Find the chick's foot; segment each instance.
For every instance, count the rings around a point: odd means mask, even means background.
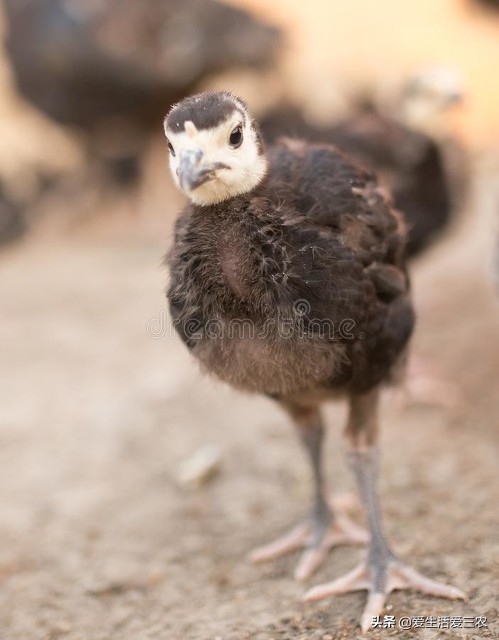
[[[344,507],[337,506],[326,513],[314,513],[305,521],[271,543],[257,548],[250,555],[251,561],[255,563],[266,562],[300,549],[305,549],[302,554],[294,573],[295,579],[302,581],[307,579],[325,562],[331,549],[341,545],[358,545],[365,544],[370,540],[367,532],[352,521],[345,511]]]
[[[303,598],[307,601],[313,601],[336,595],[362,590],[368,590],[367,602],[361,617],[361,627],[363,633],[373,628],[374,622],[383,612],[389,594],[395,590],[413,590],[437,597],[466,600],[466,595],[458,588],[430,579],[408,566],[400,562],[392,555],[381,557],[370,554],[370,558],[345,575],[331,582],[316,586],[309,590]]]

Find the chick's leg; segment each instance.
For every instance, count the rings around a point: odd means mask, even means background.
[[[293,419],[310,461],[313,473],[314,487],[313,507],[309,517],[287,534],[271,543],[255,550],[251,555],[252,562],[263,562],[302,548],[306,548],[295,570],[295,579],[305,580],[323,563],[334,546],[345,544],[362,544],[368,541],[367,533],[352,522],[344,512],[340,505],[327,500],[322,467],[322,449],[324,430],[320,414],[317,408],[305,408],[287,404],[283,405]]]
[[[435,596],[453,599],[465,599],[465,594],[456,588],[428,578],[398,560],[388,545],[383,530],[376,486],[377,466],[378,458],[376,446],[377,436],[377,410],[378,392],[374,391],[363,396],[357,396],[351,399],[350,416],[345,435],[347,444],[348,462],[355,476],[361,497],[366,509],[371,539],[367,560],[346,575],[330,583],[314,587],[305,596],[305,600],[316,600],[332,595],[366,589],[368,593],[368,600],[361,619],[362,631],[372,628],[373,617],[378,616],[382,613],[387,597],[391,591],[398,589],[412,589]]]

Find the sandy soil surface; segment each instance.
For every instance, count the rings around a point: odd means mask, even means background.
[[[299,602],[304,588],[291,579],[296,556],[257,568],[244,559],[250,549],[285,530],[306,512],[310,483],[307,466],[285,417],[267,400],[244,396],[201,376],[178,340],[168,334],[163,289],[166,277],[159,265],[169,234],[155,241],[79,233],[53,244],[31,242],[3,254],[0,261],[1,334],[0,523],[0,639],[5,640],[140,640],[144,639],[243,640],[355,638],[364,595],[359,593],[311,605]],[[469,603],[453,603],[412,594],[395,594],[391,599],[390,615],[487,616],[489,630],[453,632],[383,630],[372,637],[497,637],[499,562],[498,414],[499,312],[491,280],[493,199],[489,182],[482,182],[474,209],[450,237],[415,267],[414,278],[420,321],[416,343],[418,354],[430,357],[461,390],[462,404],[453,412],[415,406],[401,415],[386,407],[383,414],[383,457],[381,491],[389,532],[398,553],[429,575],[456,584],[469,592]],[[178,465],[200,447],[212,443],[222,448],[223,462],[220,475],[201,490],[189,491],[177,485]],[[341,455],[340,436],[345,407],[333,405],[326,410],[330,431],[326,455],[332,487],[341,492],[353,487]],[[358,562],[362,549],[337,548],[311,584],[340,575]]]

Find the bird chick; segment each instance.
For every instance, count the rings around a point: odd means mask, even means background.
[[[373,175],[332,146],[285,139],[265,150],[258,128],[241,100],[226,92],[197,94],[175,105],[164,119],[173,179],[191,201],[177,219],[173,245],[167,260],[170,271],[168,298],[174,325],[181,338],[205,370],[238,389],[271,397],[288,412],[305,446],[315,479],[311,516],[289,534],[252,554],[257,562],[305,547],[295,577],[307,579],[335,545],[364,542],[367,536],[329,502],[324,484],[321,452],[323,437],[322,402],[344,397],[351,407],[344,434],[348,460],[367,511],[370,534],[368,559],[345,577],[314,589],[305,596],[308,600],[365,588],[370,594],[361,620],[364,631],[371,627],[372,616],[379,615],[391,590],[409,588],[452,599],[464,597],[459,590],[424,577],[399,560],[390,548],[382,528],[376,488],[379,389],[404,358],[415,320],[404,262],[405,226]]]
[[[466,97],[461,76],[455,69],[444,66],[430,66],[410,75],[400,86],[391,99],[389,95],[379,96],[380,110],[386,115],[394,118],[412,130],[418,131],[434,138],[438,139],[448,133],[449,112],[456,106],[460,105]]]

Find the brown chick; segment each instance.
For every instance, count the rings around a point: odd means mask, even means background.
[[[305,546],[296,576],[305,579],[326,559],[329,548],[337,544],[362,542],[365,535],[329,503],[324,485],[321,458],[323,423],[320,410],[323,401],[345,397],[351,409],[344,434],[348,460],[367,511],[370,534],[367,560],[345,577],[307,592],[307,600],[365,588],[370,594],[361,620],[364,631],[371,627],[372,617],[380,614],[391,590],[409,588],[447,598],[464,598],[462,591],[422,576],[395,557],[382,529],[376,485],[379,386],[388,381],[404,357],[413,328],[414,318],[404,260],[406,237],[405,226],[371,172],[354,163],[333,146],[284,140],[265,151],[258,129],[242,100],[226,92],[197,94],[175,105],[164,119],[173,179],[191,201],[177,220],[173,246],[167,260],[170,269],[169,302],[174,325],[183,341],[205,370],[238,389],[270,396],[287,411],[298,431],[310,458],[315,484],[313,506],[309,519],[283,538],[254,553],[254,560],[264,560]]]

